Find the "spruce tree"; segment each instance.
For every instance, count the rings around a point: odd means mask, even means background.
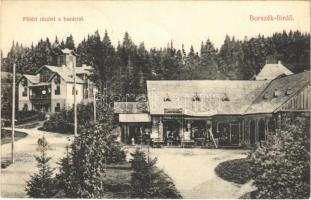
[[[135,152],[131,154],[133,158],[130,162],[133,170],[131,177],[131,198],[162,198],[160,199],[169,198],[181,198],[181,196],[177,190],[176,190],[175,186],[168,176],[161,170],[158,170],[155,166],[157,159],[152,159],[146,158],[146,154],[144,152],[137,148]]]
[[[53,197],[56,193],[55,186],[55,181],[53,178],[53,172],[54,170],[49,166],[48,162],[50,161],[51,157],[47,156],[46,150],[47,151],[49,147],[49,146],[44,136],[38,140],[38,151],[40,152],[40,156],[35,156],[35,157],[39,171],[39,172],[34,174],[29,181],[27,181],[26,191],[28,196],[30,197],[37,198],[49,198]]]

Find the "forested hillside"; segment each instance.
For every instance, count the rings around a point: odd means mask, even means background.
[[[38,44],[25,47],[17,42],[13,43],[12,47],[7,56],[4,68],[10,69],[14,60],[16,60],[17,66],[17,72],[24,73],[33,73],[40,67],[45,64],[55,64],[53,58],[60,48],[64,48],[75,49],[78,55],[78,65],[87,64],[94,66],[96,70],[94,78],[102,91],[106,88],[109,94],[118,93],[144,93],[145,89],[145,80],[156,79],[174,80],[187,79],[250,79],[253,75],[257,74],[266,62],[271,63],[275,63],[279,60],[293,72],[300,72],[304,70],[309,70],[310,64],[310,33],[302,33],[298,31],[275,33],[270,37],[259,35],[254,38],[246,38],[242,41],[229,36],[226,36],[220,49],[216,49],[211,40],[203,41],[199,52],[194,51],[193,46],[189,49],[176,49],[172,40],[166,47],[160,48],[145,49],[144,43],[137,45],[131,39],[129,34],[125,33],[124,38],[116,47],[112,45],[107,32],[101,37],[97,31],[93,34],[87,36],[81,43],[76,44],[72,35],[68,36],[65,41],[59,41],[57,36],[52,43],[49,38],[40,40]]]

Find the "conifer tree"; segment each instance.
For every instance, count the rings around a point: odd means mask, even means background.
[[[168,198],[181,198],[181,196],[177,190],[176,190],[175,186],[171,180],[162,172],[164,171],[159,170],[154,166],[157,160],[155,159],[147,159],[145,153],[139,149],[135,149],[137,150],[131,154],[133,158],[130,162],[133,170],[131,177],[131,198],[162,198],[160,199]]]
[[[53,169],[49,166],[48,162],[50,161],[51,157],[47,156],[46,152],[49,148],[48,142],[47,141],[44,136],[38,140],[38,151],[40,152],[40,156],[35,156],[35,157],[39,171],[39,172],[32,175],[30,180],[28,182],[27,180],[27,185],[25,189],[29,197],[38,198],[49,198],[53,197],[56,193],[55,186],[55,181],[53,178]]]

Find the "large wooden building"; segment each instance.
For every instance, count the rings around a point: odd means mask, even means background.
[[[55,59],[55,66],[49,65],[44,65],[38,69],[36,73],[31,75],[29,74],[23,74],[21,78],[19,78],[17,82],[18,100],[18,110],[25,110],[23,111],[33,110],[52,113],[59,112],[63,109],[71,109],[74,103],[74,79],[73,72],[75,66],[76,76],[76,97],[78,103],[84,103],[91,102],[93,98],[93,93],[96,88],[90,79],[93,69],[93,67],[85,65],[80,66],[76,66],[76,56],[72,50],[66,49],[61,49]]]
[[[284,67],[279,67],[280,63],[273,65],[266,65],[263,69],[264,73],[260,74],[260,80],[213,80],[147,81],[147,101],[135,102],[115,102],[115,111],[119,116],[119,120],[122,132],[122,140],[126,143],[139,143],[146,142],[150,138],[153,143],[162,143],[166,145],[187,145],[189,144],[203,146],[209,145],[220,146],[249,146],[265,141],[267,137],[267,133],[276,129],[279,125],[282,112],[294,111],[303,112],[310,110],[310,75],[309,71],[293,74]],[[273,72],[273,75],[269,74],[269,70]],[[279,69],[273,69],[276,65]],[[286,73],[282,72],[286,69]]]

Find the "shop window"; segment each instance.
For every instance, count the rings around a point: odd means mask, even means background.
[[[57,103],[55,107],[55,112],[60,112],[60,103]]]
[[[61,86],[57,85],[55,91],[55,95],[60,95],[60,87]]]

